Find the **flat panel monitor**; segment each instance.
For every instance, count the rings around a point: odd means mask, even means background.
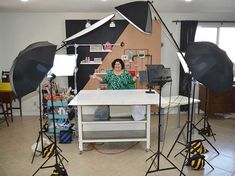
[[[166,84],[167,82],[171,82],[172,81],[170,68],[164,68],[164,66],[162,65],[154,65],[156,66],[151,65],[147,65],[147,75],[148,81],[149,91],[145,92],[148,93],[154,93],[151,89],[155,86],[162,86]]]
[[[168,82],[171,82],[172,81],[171,77],[171,73],[170,68],[163,68],[161,69],[149,69],[147,70],[148,74],[148,83],[153,86],[157,86],[159,85],[161,86]]]

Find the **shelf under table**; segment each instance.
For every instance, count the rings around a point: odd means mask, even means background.
[[[132,141],[146,141],[146,131],[144,130],[134,130],[130,131],[128,130],[126,131],[84,131],[83,134],[83,142],[115,142]]]

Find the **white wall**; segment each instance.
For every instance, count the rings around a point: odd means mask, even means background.
[[[60,45],[61,41],[65,39],[65,19],[100,19],[110,14],[95,13],[97,14],[87,13],[0,13],[0,37],[1,41],[0,46],[0,61],[1,65],[0,68],[0,72],[3,70],[10,70],[13,61],[17,56],[20,50],[24,49],[25,47],[34,42],[41,41],[45,40],[55,44]],[[179,37],[180,23],[176,24],[171,21],[173,20],[182,20],[186,19],[191,20],[234,20],[235,16],[234,14],[210,14],[212,15],[204,14],[163,14],[159,13],[167,26],[172,33],[178,43]],[[163,44],[161,56],[162,63],[167,67],[171,68],[173,83],[172,91],[172,95],[177,95],[179,82],[178,78],[179,74],[179,62],[176,54],[176,50],[169,41],[163,31],[162,36],[162,40]],[[23,104],[23,115],[30,115],[38,113],[38,92],[34,92],[22,98]],[[164,86],[163,95],[168,97],[169,93],[169,85]],[[63,77],[59,79],[66,85],[67,83]],[[120,17],[116,17],[116,19],[120,19]]]

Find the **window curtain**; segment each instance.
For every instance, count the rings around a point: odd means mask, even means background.
[[[180,49],[182,52],[186,52],[187,47],[190,42],[194,42],[196,32],[198,21],[181,21],[180,41]],[[190,75],[185,74],[185,73],[180,63],[180,78],[179,91],[179,95],[188,96],[191,89],[191,81],[189,84],[189,80],[188,76]],[[181,111],[186,111],[188,110],[188,106],[186,105],[181,107]]]

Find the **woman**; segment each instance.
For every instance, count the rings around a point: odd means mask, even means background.
[[[126,70],[125,71],[125,66],[123,61],[122,60],[118,58],[119,59],[115,59],[112,63],[112,70],[108,70],[106,75],[102,78],[94,74],[90,76],[91,78],[99,80],[100,82],[108,85],[108,89],[116,90],[119,89],[129,89],[129,84],[134,84],[137,78],[136,76],[132,77],[130,73]]]

